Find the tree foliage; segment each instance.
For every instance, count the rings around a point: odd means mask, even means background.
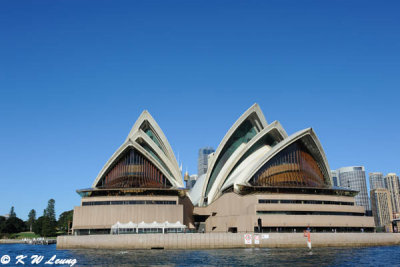
[[[20,219],[16,217],[16,214],[14,210],[14,207],[11,207],[8,219],[4,218],[6,217],[0,216],[0,233],[10,234],[15,233],[21,232],[26,230],[26,226],[23,220]]]
[[[22,232],[28,229],[38,235],[45,237],[51,237],[56,236],[57,229],[65,233],[68,231],[68,223],[72,222],[73,214],[73,210],[63,212],[60,216],[57,223],[55,209],[55,199],[50,199],[46,208],[43,212],[43,216],[41,216],[36,219],[36,212],[33,208],[28,215],[28,220],[25,222],[18,218],[15,213],[13,206],[10,211],[10,216],[7,220],[4,216],[0,216],[0,233],[9,235],[10,234]]]
[[[40,216],[33,224],[32,229],[35,234],[42,235],[42,228],[44,216]]]
[[[55,208],[55,201],[54,199],[50,199],[48,202],[47,208],[45,209],[44,216],[48,218],[52,221],[56,221]]]
[[[14,210],[14,206],[12,206],[9,213],[9,218],[13,218],[17,217],[16,214]]]
[[[34,223],[36,219],[36,212],[33,208],[29,213],[28,215],[28,219],[27,223],[28,227],[29,225],[30,231],[32,231],[32,228]]]
[[[3,229],[5,225],[6,219],[4,216],[0,216],[0,233],[3,233]]]
[[[16,217],[11,217],[6,220],[2,229],[2,232],[5,233],[11,234],[12,233],[18,233],[26,230],[26,226],[23,220],[20,219]]]
[[[43,219],[42,223],[41,234],[42,236],[47,237],[55,236],[56,234],[56,228],[57,224],[55,212],[55,200],[51,198],[48,202],[47,208],[44,211]]]
[[[56,222],[50,219],[49,217],[45,216],[43,218],[41,235],[44,237],[52,237],[56,236]]]
[[[71,222],[72,222],[73,216],[73,210],[69,210],[71,211],[66,211],[62,213],[59,217],[58,223],[58,227],[59,231],[61,231],[65,233],[67,233],[68,229],[68,223]]]

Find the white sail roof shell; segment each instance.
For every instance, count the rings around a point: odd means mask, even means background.
[[[198,193],[195,189],[191,194],[191,198],[195,200],[194,205],[204,205],[207,197],[207,205],[211,204],[214,200],[223,194],[223,191],[232,186],[236,187],[239,184],[249,185],[248,182],[259,169],[281,151],[298,140],[305,140],[306,137],[313,141],[308,144],[310,151],[320,164],[324,177],[326,183],[330,183],[330,169],[325,154],[319,141],[314,131],[310,128],[297,132],[289,137],[279,122],[275,121],[268,126],[259,106],[255,104],[238,119],[230,129],[221,142],[214,155],[207,171],[205,179],[202,183],[202,192],[199,198]],[[246,143],[241,143],[228,158],[218,172],[207,194],[206,189],[211,177],[221,151],[223,151],[229,139],[246,119],[247,120],[251,116],[255,116],[261,120],[259,132]],[[273,138],[276,142],[272,144],[263,144],[262,141],[266,136]]]
[[[202,205],[204,200],[204,196],[206,195],[207,187],[210,182],[215,184],[216,179],[213,181],[210,180],[212,174],[215,166],[218,162],[220,154],[224,149],[227,143],[236,131],[246,120],[250,120],[254,121],[256,128],[260,131],[268,125],[266,120],[258,104],[255,104],[249,108],[233,125],[226,134],[219,145],[217,149],[212,157],[210,157],[211,160],[208,167],[207,174],[203,187],[202,192],[202,198],[200,201],[200,205]]]
[[[176,158],[168,141],[161,129],[147,110],[145,110],[139,117],[132,128],[125,141],[110,158],[100,171],[93,183],[92,187],[95,188],[101,179],[118,159],[121,154],[127,149],[131,147],[135,148],[141,153],[157,167],[171,183],[173,187],[180,188],[184,187],[182,177]],[[149,127],[156,136],[159,143],[159,145],[150,138],[142,129],[143,126]],[[155,153],[164,164],[164,166],[154,157],[141,146],[141,142],[146,143]]]

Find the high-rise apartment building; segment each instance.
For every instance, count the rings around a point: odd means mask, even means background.
[[[200,176],[206,173],[208,168],[208,155],[216,151],[211,147],[205,147],[199,149],[198,158],[198,171],[197,175]]]
[[[370,191],[372,211],[374,218],[376,227],[388,227],[390,230],[391,223],[393,219],[392,214],[392,210],[391,199],[390,194],[388,190],[383,188],[378,188]]]
[[[190,175],[188,181],[186,182],[187,188],[188,190],[189,188],[189,190],[193,188],[197,180],[198,176],[197,174],[192,174],[194,175]]]
[[[370,190],[372,190],[380,188],[386,188],[385,184],[384,179],[383,173],[377,172],[376,172],[369,173]]]
[[[400,213],[400,202],[399,181],[399,177],[395,174],[397,173],[389,173],[389,174],[385,176],[384,181],[385,179],[385,185],[388,190],[390,194],[392,205],[392,211],[395,215],[396,214]]]
[[[356,204],[360,206],[364,206],[366,211],[370,211],[369,199],[368,197],[366,181],[365,170],[363,166],[352,166],[348,167],[344,167],[337,170],[339,177],[339,182],[341,187],[345,187],[349,188],[353,190],[359,191],[358,195],[355,198]]]

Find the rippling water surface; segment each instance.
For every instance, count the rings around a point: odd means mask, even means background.
[[[77,263],[73,266],[250,266],[280,266],[284,265],[293,266],[369,266],[400,266],[400,246],[362,247],[364,248],[315,248],[310,251],[305,248],[286,249],[288,248],[242,249],[196,250],[128,250],[124,251],[118,250],[56,250],[55,245],[44,246],[38,245],[11,244],[9,245],[0,245],[0,256],[9,255],[11,259],[10,264],[0,266],[15,266],[15,258],[19,255],[29,256],[24,259],[25,266],[70,266],[68,265],[46,265],[43,263],[55,255],[57,259],[76,259]],[[30,265],[30,259],[32,255],[40,255],[44,256],[44,260],[38,265]]]

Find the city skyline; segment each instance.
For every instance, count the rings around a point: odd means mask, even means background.
[[[4,21],[0,26],[4,39],[0,44],[1,129],[0,134],[0,181],[5,184],[0,195],[0,214],[7,214],[13,205],[18,216],[25,219],[32,208],[40,215],[51,197],[55,199],[57,215],[81,203],[75,189],[86,187],[96,176],[109,157],[120,145],[142,110],[148,109],[165,133],[173,150],[190,174],[197,173],[197,149],[206,146],[217,147],[235,120],[252,104],[259,103],[268,123],[279,120],[290,135],[306,127],[313,127],[323,145],[331,171],[346,166],[365,166],[365,172],[400,173],[400,167],[397,155],[400,150],[398,97],[400,55],[397,44],[400,40],[397,3],[386,6],[380,4],[348,2],[345,7],[332,3],[305,4],[293,0],[290,5],[278,2],[250,5],[240,2],[230,3],[229,7],[197,3],[115,3],[111,5],[104,3],[25,3],[26,8],[20,8],[20,4],[8,1],[0,3],[0,13]]]

